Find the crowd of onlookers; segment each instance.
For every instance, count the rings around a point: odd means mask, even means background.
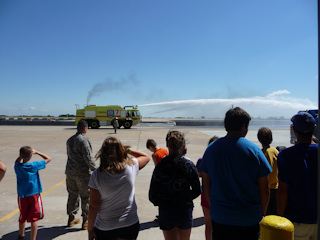
[[[227,135],[223,137],[214,136],[210,139],[204,155],[198,161],[196,165],[186,156],[187,151],[184,133],[170,129],[166,137],[166,149],[158,147],[154,139],[148,139],[146,146],[151,152],[155,168],[152,175],[149,191],[149,199],[159,210],[156,220],[166,240],[186,240],[190,238],[193,221],[193,200],[201,194],[201,201],[205,222],[205,239],[226,240],[235,239],[258,240],[260,233],[259,223],[265,215],[278,215],[288,219],[294,224],[294,238],[298,240],[317,239],[317,159],[318,145],[312,137],[316,126],[314,118],[308,112],[300,112],[291,118],[297,141],[293,147],[278,149],[271,146],[272,140],[272,131],[266,127],[259,129],[257,137],[262,146],[262,149],[245,138],[251,118],[249,114],[238,106],[226,112],[224,123]],[[68,219],[67,226],[71,227],[81,222],[76,216],[81,207],[82,222],[81,228],[88,230],[88,239],[136,239],[140,228],[134,189],[135,180],[139,171],[149,163],[150,155],[125,145],[115,137],[106,138],[97,154],[93,156],[90,140],[85,136],[89,127],[86,121],[80,120],[77,126],[77,133],[67,140],[67,152],[68,158],[65,172],[68,195],[67,208]],[[41,196],[42,188],[38,171],[44,168],[51,161],[50,157],[28,146],[23,146],[14,166],[17,177],[18,200],[20,213],[18,239],[25,239],[25,222],[31,222],[31,239],[36,239],[37,231],[37,221],[43,218],[43,210]],[[0,160],[0,181],[4,175],[7,168]],[[38,154],[44,161],[31,161],[32,154]],[[100,159],[100,166],[96,166],[94,159]],[[202,189],[200,182],[202,178]]]

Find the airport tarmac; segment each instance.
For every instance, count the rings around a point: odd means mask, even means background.
[[[67,219],[66,210],[67,195],[64,172],[67,158],[66,151],[66,140],[76,132],[76,126],[9,126],[1,125],[0,130],[0,159],[8,167],[5,177],[0,183],[0,236],[4,240],[16,239],[18,235],[18,218],[19,214],[17,203],[16,177],[13,167],[21,146],[28,145],[50,156],[53,160],[40,173],[43,189],[42,197],[44,208],[44,219],[38,222],[38,239],[42,240],[55,239],[75,239],[80,240],[88,238],[87,231],[80,230],[80,224],[70,228],[66,228]],[[151,152],[147,150],[145,145],[148,138],[154,138],[159,147],[165,147],[165,136],[169,129],[184,131],[187,142],[187,155],[194,163],[203,155],[210,137],[214,135],[221,137],[227,134],[223,128],[161,125],[134,126],[130,129],[119,129],[116,135],[111,127],[102,127],[98,129],[89,129],[87,134],[92,144],[94,155],[99,149],[104,139],[108,136],[116,136],[125,144],[151,155]],[[152,159],[147,166],[140,171],[135,183],[136,193],[136,199],[141,227],[138,240],[153,240],[164,239],[162,232],[154,221],[158,210],[148,201],[148,193],[150,181],[154,166]],[[194,226],[191,232],[191,240],[204,240],[204,223],[202,210],[200,204],[200,196],[194,202]],[[291,146],[289,129],[274,129],[273,134],[273,146]],[[251,129],[246,138],[260,146],[256,137],[257,129]],[[26,240],[30,235],[30,224],[26,223]],[[34,160],[42,160],[38,156],[34,156]]]

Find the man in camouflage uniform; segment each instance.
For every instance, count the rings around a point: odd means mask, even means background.
[[[71,227],[80,222],[80,219],[76,219],[75,216],[79,209],[79,203],[80,201],[79,196],[81,199],[81,205],[83,221],[82,225],[82,229],[87,229],[87,225],[89,202],[89,190],[88,185],[90,177],[92,172],[96,167],[93,161],[93,156],[91,144],[89,140],[85,135],[88,129],[88,123],[84,120],[79,120],[77,127],[77,133],[71,137],[67,141],[67,152],[68,158],[65,171],[66,177],[66,184],[68,193],[67,212],[68,216],[69,215],[67,227]]]

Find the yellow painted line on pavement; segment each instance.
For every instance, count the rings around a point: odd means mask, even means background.
[[[66,179],[63,179],[62,181],[55,185],[50,188],[41,194],[42,195],[44,195],[48,193],[56,188],[66,181]]]
[[[0,223],[5,221],[9,219],[15,215],[15,214],[19,213],[19,209],[18,208],[16,209],[4,217],[0,219]],[[41,194],[41,196],[42,196],[48,193],[56,188],[62,184],[67,180],[65,179],[63,179],[63,180],[50,188]]]

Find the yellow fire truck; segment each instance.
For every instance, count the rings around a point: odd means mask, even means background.
[[[142,117],[139,111],[138,106],[127,106],[123,107],[115,105],[106,106],[102,106],[90,105],[81,109],[77,109],[76,113],[76,117],[75,124],[77,125],[82,118],[88,122],[88,126],[93,129],[97,129],[101,126],[113,126],[113,121],[117,116],[119,124],[119,129],[122,125],[125,129],[129,129],[138,123],[142,121]]]

